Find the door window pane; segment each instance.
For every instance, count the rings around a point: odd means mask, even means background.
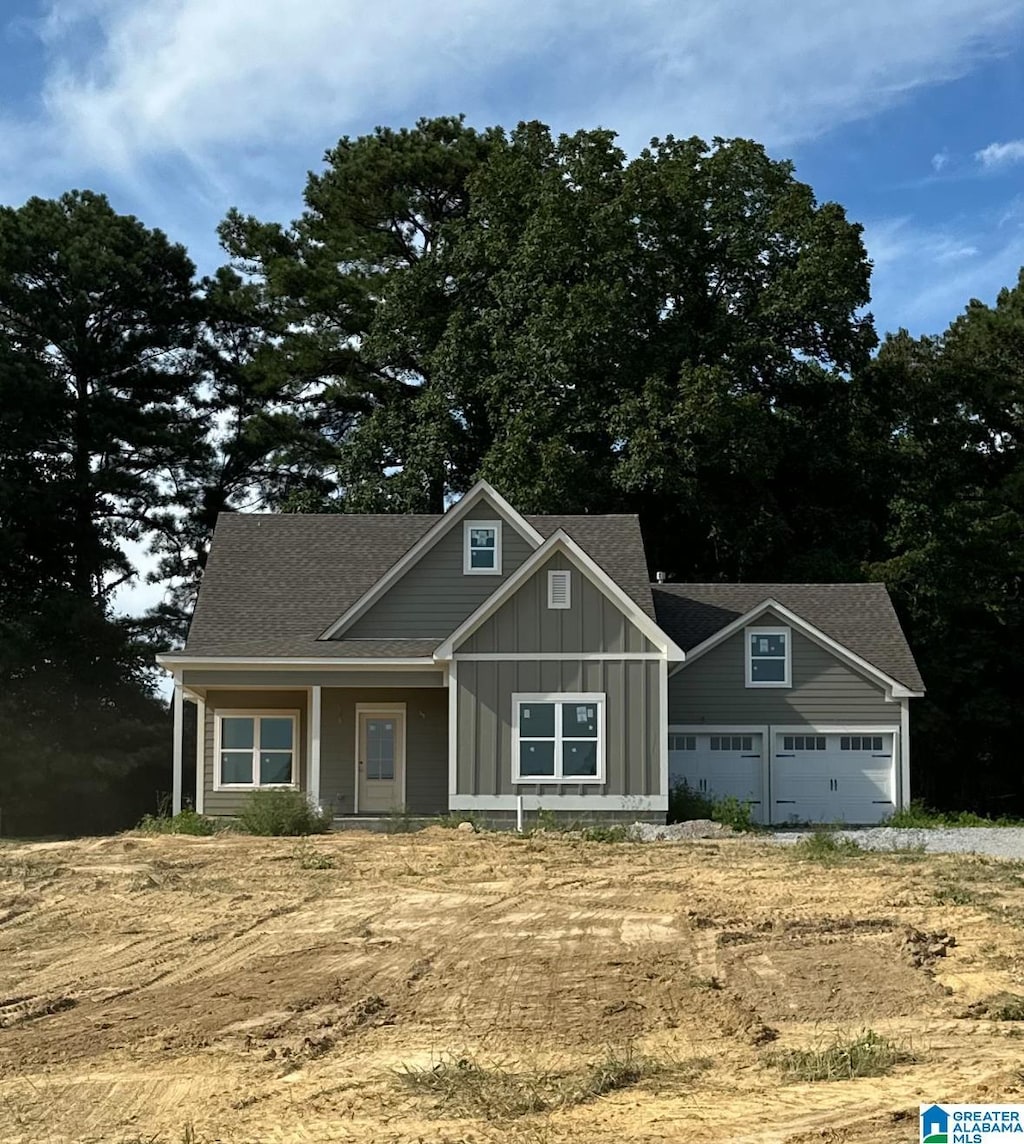
[[[223,749],[252,749],[254,745],[254,717],[244,716],[246,717],[224,717],[221,722],[221,744]]]
[[[260,745],[263,750],[280,750],[291,751],[293,747],[292,737],[293,729],[293,719],[286,717],[263,717],[260,721]]]
[[[565,741],[562,748],[562,767],[564,776],[593,777],[597,775],[597,741]]]
[[[526,740],[520,742],[520,776],[554,776],[554,744],[552,740],[531,741]]]
[[[292,757],[291,752],[262,752],[260,756],[260,783],[264,785],[275,784],[286,784],[292,782]]]
[[[224,751],[221,755],[221,781],[225,784],[252,784],[253,780],[252,768],[253,756],[251,751]]]
[[[593,703],[580,703],[570,702],[561,704],[562,714],[562,735],[567,738],[597,738],[597,705]]]
[[[389,781],[394,778],[395,766],[395,721],[388,719],[371,719],[366,721],[366,755],[365,764],[367,779]]]
[[[555,732],[555,705],[551,703],[524,703],[520,705],[519,732],[521,738],[532,738],[553,737]]]

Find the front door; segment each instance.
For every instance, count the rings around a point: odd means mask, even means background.
[[[405,717],[403,710],[376,709],[358,711],[357,751],[358,812],[367,814],[386,813],[402,808],[404,803]]]

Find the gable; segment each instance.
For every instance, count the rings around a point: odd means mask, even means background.
[[[476,504],[413,563],[385,593],[338,635],[347,638],[444,638],[452,632],[519,568],[534,550],[500,506],[485,494]],[[466,575],[464,571],[464,522],[502,520],[502,571],[500,575]]]
[[[525,580],[506,601],[458,646],[456,654],[521,653],[658,653],[657,649],[614,601],[597,587],[579,565],[563,552],[556,552]],[[571,577],[570,604],[569,608],[548,608],[548,571],[569,571]]]

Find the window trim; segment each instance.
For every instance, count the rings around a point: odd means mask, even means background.
[[[792,684],[792,629],[785,625],[759,626],[744,627],[743,638],[743,647],[745,678],[745,687],[750,688],[790,688]],[[767,636],[782,636],[785,642],[784,669],[784,679],[779,681],[754,680],[752,676],[753,659],[758,658],[771,658],[776,659],[780,657],[754,657],[750,645],[751,636]]]
[[[250,791],[272,789],[299,789],[299,776],[301,772],[300,745],[301,713],[300,709],[269,709],[259,708],[219,709],[215,710],[213,773],[213,791]],[[222,724],[223,718],[248,717],[258,721],[261,717],[280,718],[290,718],[293,724],[292,741],[292,781],[287,783],[262,784],[255,781],[251,783],[226,783],[222,781]],[[254,727],[253,766],[254,781],[259,773],[257,756],[259,752],[257,727]]]
[[[502,520],[472,520],[466,519],[463,524],[463,571],[465,575],[502,575]],[[493,529],[495,534],[495,564],[493,568],[475,568],[471,566],[471,529]]]
[[[511,743],[512,747],[512,783],[522,785],[603,785],[606,781],[605,733],[607,693],[571,693],[559,692],[555,693],[512,693]],[[591,703],[597,705],[597,773],[593,776],[564,776],[560,773],[562,768],[562,753],[561,748],[563,741],[574,741],[573,737],[564,740],[558,704]],[[520,753],[519,708],[524,703],[552,703],[556,705],[555,722],[555,732],[552,740],[545,736],[542,741],[553,741],[555,746],[555,772],[552,776],[520,775]]]
[[[547,575],[547,609],[552,610],[569,610],[572,606],[572,573],[570,569],[549,569]],[[555,602],[553,588],[555,577],[565,576],[565,603]]]

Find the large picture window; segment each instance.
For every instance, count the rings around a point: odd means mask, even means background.
[[[791,630],[783,627],[757,627],[745,629],[745,671],[747,687],[791,687]]]
[[[220,711],[216,718],[215,789],[297,786],[297,757],[298,711]]]
[[[513,781],[517,783],[603,783],[605,769],[604,746],[605,694],[513,695]]]

